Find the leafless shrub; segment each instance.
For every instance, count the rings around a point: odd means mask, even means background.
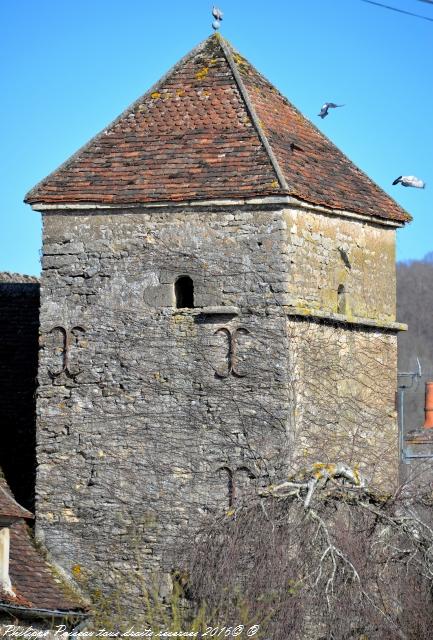
[[[260,625],[259,637],[275,640],[345,640],[351,638],[374,640],[401,638],[407,640],[427,640],[432,637],[433,527],[419,515],[422,504],[424,515],[431,504],[430,492],[426,490],[416,503],[407,488],[392,495],[386,495],[341,479],[326,477],[318,482],[309,506],[305,507],[309,481],[314,478],[314,470],[310,477],[288,483],[283,490],[273,489],[227,513],[203,528],[189,553],[188,569],[190,580],[188,587],[191,597],[206,605],[215,622],[229,626],[243,620]]]

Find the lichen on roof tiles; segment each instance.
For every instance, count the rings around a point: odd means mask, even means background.
[[[25,200],[32,204],[131,204],[290,195],[312,204],[403,222],[411,218],[399,205],[364,174],[244,58],[234,50],[219,34],[214,34],[184,58],[158,83],[65,163],[28,193]]]
[[[82,600],[65,580],[57,576],[55,572],[35,546],[30,530],[24,522],[20,521],[11,526],[10,559],[10,576],[13,589],[18,599],[25,600],[28,608],[45,609],[67,611],[86,611],[86,606]],[[20,604],[9,600],[3,600],[12,604]],[[0,603],[2,598],[0,593]]]

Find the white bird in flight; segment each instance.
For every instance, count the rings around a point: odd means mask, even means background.
[[[344,105],[336,104],[332,102],[327,102],[322,105],[321,112],[317,115],[323,119],[324,118],[328,115],[328,110],[331,108],[343,107]]]
[[[425,188],[425,182],[418,178],[414,176],[400,176],[391,183],[395,185],[399,183],[405,187]]]

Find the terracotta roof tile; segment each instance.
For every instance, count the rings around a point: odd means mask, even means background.
[[[69,203],[127,204],[280,195],[293,195],[308,202],[404,222],[411,217],[353,164],[287,100],[219,35],[214,35],[181,60],[162,80],[64,164],[27,194],[26,201],[32,204]]]
[[[272,85],[247,62],[235,54],[234,58],[254,108],[286,179],[289,193],[309,202],[333,208],[402,221],[411,220],[410,216],[391,198],[359,169],[320,131],[308,120]]]
[[[2,516],[8,518],[19,518],[32,519],[34,518],[33,514],[19,505],[14,498],[7,484],[1,469],[0,470],[0,520]]]
[[[0,590],[0,605],[11,605],[33,609],[44,609],[60,611],[77,612],[85,611],[86,607],[72,589],[57,574],[36,547],[29,527],[25,523],[23,518],[33,518],[32,514],[16,503],[0,468],[0,515],[12,515],[21,518],[10,526],[10,560],[9,573],[15,597]]]
[[[0,602],[4,602],[32,608],[66,611],[81,611],[85,609],[81,601],[64,582],[61,578],[57,577],[49,565],[35,546],[29,528],[24,522],[20,521],[11,526],[10,555],[10,577],[13,589],[16,594],[17,598],[0,594]]]

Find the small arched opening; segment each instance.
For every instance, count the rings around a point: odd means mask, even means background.
[[[337,295],[337,312],[340,314],[345,314],[346,312],[346,297],[345,286],[341,283],[338,288]]]
[[[175,298],[176,308],[194,308],[194,287],[193,280],[189,276],[185,275],[186,276],[180,276],[175,282],[174,288],[175,292]]]

